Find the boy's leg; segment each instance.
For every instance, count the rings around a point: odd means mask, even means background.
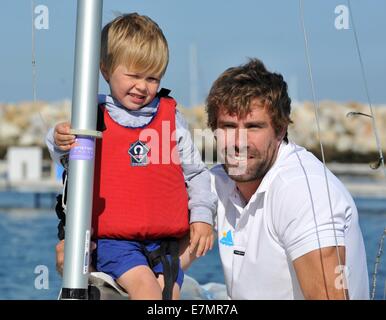
[[[141,265],[133,268],[126,272],[116,279],[117,283],[124,288],[129,295],[132,300],[162,300],[162,290],[160,285],[152,270],[147,266]]]
[[[172,299],[175,300],[179,300],[180,298],[180,288],[178,284],[176,283],[174,283],[172,295]],[[161,289],[161,294],[162,296],[162,291],[164,287],[164,276],[161,274],[159,274],[157,280]]]

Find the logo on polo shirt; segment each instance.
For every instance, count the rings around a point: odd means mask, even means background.
[[[220,240],[220,244],[222,244],[228,246],[232,246],[234,245],[232,235],[230,230],[227,232],[222,232],[223,236]]]
[[[148,156],[147,156],[150,149],[145,143],[139,140],[132,144],[131,144],[130,148],[128,152],[130,156],[131,160],[131,165],[134,166],[146,166],[148,163]]]

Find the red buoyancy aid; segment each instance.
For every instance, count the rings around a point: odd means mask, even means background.
[[[119,125],[109,116],[107,109],[103,108],[104,123],[106,127],[102,139],[97,140],[94,181],[93,222],[94,235],[98,238],[111,238],[141,240],[183,236],[189,230],[188,215],[188,197],[183,174],[179,159],[175,133],[176,126],[175,122],[176,102],[171,98],[161,97],[156,115],[148,125],[142,128],[127,128]]]

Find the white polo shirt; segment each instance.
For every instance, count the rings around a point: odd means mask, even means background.
[[[244,201],[236,187],[235,182],[229,178],[220,164],[212,168],[212,186],[219,197],[216,226],[218,237],[220,255],[223,267],[228,296],[233,299],[304,299],[291,261],[313,250],[338,244],[346,246],[346,272],[350,299],[369,299],[369,288],[365,249],[363,239],[359,225],[357,209],[351,196],[340,181],[327,169],[327,173],[331,199],[331,204],[335,225],[335,236],[331,215],[323,165],[314,155],[297,145],[283,142],[280,147],[276,161],[262,181],[259,187],[248,203]]]

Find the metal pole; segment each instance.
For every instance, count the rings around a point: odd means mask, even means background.
[[[102,12],[103,0],[78,0],[77,9],[77,19],[73,92],[72,107],[72,117],[71,121],[73,130],[77,135],[77,145],[71,149],[69,159],[66,223],[65,256],[62,290],[62,299],[87,299],[89,256],[89,250],[91,231],[92,202],[95,147],[95,132],[97,117],[97,98],[99,71],[100,43]]]

